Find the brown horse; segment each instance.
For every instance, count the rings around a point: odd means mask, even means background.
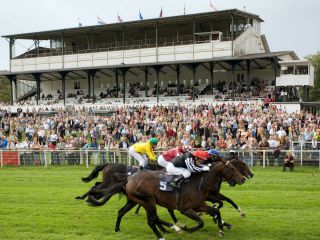
[[[222,179],[226,180],[231,186],[244,183],[245,179],[229,162],[218,162],[213,165],[209,172],[204,172],[192,175],[190,178],[188,183],[183,182],[179,191],[174,193],[170,192],[164,192],[159,190],[159,172],[143,171],[137,173],[129,177],[128,180],[123,182],[123,186],[125,186],[125,190],[127,197],[127,204],[119,210],[115,230],[119,231],[120,222],[122,217],[135,206],[138,204],[142,205],[146,211],[147,215],[148,223],[150,227],[159,239],[163,239],[158,229],[164,232],[163,226],[171,227],[177,229],[175,225],[172,224],[159,219],[156,209],[156,204],[157,204],[171,210],[176,209],[188,217],[196,221],[199,224],[195,227],[183,229],[189,232],[193,232],[203,227],[204,223],[202,219],[198,216],[197,212],[206,212],[215,218],[219,213],[219,209],[218,211],[212,207],[208,206],[205,202],[209,194],[211,188]],[[220,233],[223,234],[223,222],[218,221],[218,225],[220,229]]]
[[[223,205],[223,201],[225,201],[229,203],[239,212],[241,217],[245,216],[245,214],[235,202],[230,198],[220,193],[221,186],[223,181],[221,179],[219,182],[215,183],[214,187],[211,188],[210,191],[207,201],[211,202],[213,204],[218,203],[218,209],[219,209],[224,206]],[[248,179],[252,178],[254,175],[247,165],[242,159],[238,158],[233,158],[235,159],[230,160],[230,164],[231,164],[244,176]],[[172,218],[177,225],[178,221],[174,214],[174,213],[169,211],[170,214]],[[213,161],[225,161],[220,157],[216,157]],[[141,205],[139,205],[135,212],[137,215],[141,206]],[[223,224],[225,225],[229,228],[233,227],[232,226],[227,224]]]

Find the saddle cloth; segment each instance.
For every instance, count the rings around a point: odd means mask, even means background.
[[[168,192],[172,192],[173,190],[173,186],[170,185],[170,183],[175,177],[175,176],[167,174],[168,173],[160,173],[159,176],[159,190]]]

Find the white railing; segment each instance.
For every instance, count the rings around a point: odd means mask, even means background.
[[[87,167],[107,163],[122,163],[128,165],[133,165],[138,163],[130,157],[127,151],[113,150],[53,150],[55,151],[47,150],[39,150],[35,151],[29,150],[4,150],[0,152],[0,157],[1,167],[10,165],[21,166],[41,166],[46,167],[52,165],[81,165]],[[296,167],[297,166],[312,166],[320,168],[320,150],[300,150],[293,149],[291,150],[281,150],[279,154],[277,155],[274,150],[240,150],[237,152],[238,156],[244,160],[249,166],[262,166],[263,168],[267,166],[282,166],[287,151],[291,151],[294,157]],[[221,157],[228,157],[229,151],[220,151]],[[156,151],[157,155],[161,154],[161,151]]]

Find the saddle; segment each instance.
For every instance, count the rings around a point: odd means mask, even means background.
[[[128,176],[132,175],[137,172],[138,172],[139,168],[138,166],[128,166],[127,169],[127,174]]]

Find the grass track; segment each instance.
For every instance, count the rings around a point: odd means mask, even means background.
[[[125,197],[119,200],[117,196],[113,197],[108,204],[102,207],[95,208],[87,206],[83,201],[73,199],[74,197],[85,192],[93,183],[85,184],[80,181],[80,176],[86,176],[92,169],[71,167],[52,167],[47,169],[35,167],[4,168],[0,169],[0,239],[46,240],[77,239],[120,239],[141,240],[156,239],[147,224],[144,211],[137,216],[132,212],[125,216],[122,222],[120,233],[114,233],[114,228],[117,211],[125,202]],[[320,239],[320,171],[316,168],[297,168],[294,173],[287,172],[282,173],[280,167],[262,169],[254,167],[255,177],[244,184],[233,189],[224,184],[222,191],[226,196],[233,198],[248,215],[243,219],[228,203],[222,210],[222,215],[225,221],[234,224],[234,229],[225,231],[224,239],[251,240],[283,239],[298,240]],[[207,216],[203,216],[205,223],[205,227],[192,234],[185,233],[181,235],[175,233],[165,234],[166,240],[194,240],[195,238],[200,240],[219,239],[217,226],[212,224],[212,220]],[[159,208],[159,215],[164,219],[171,221],[165,209]],[[178,219],[189,226],[195,224],[178,213]]]

